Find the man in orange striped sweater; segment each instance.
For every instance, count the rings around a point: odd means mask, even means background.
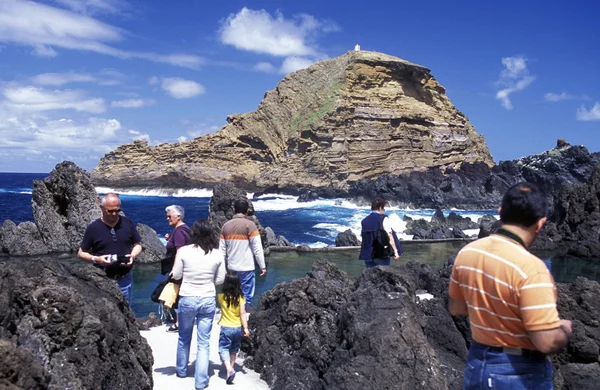
[[[260,276],[265,276],[267,272],[261,238],[257,227],[254,222],[246,218],[249,210],[249,202],[243,199],[234,202],[234,210],[235,214],[232,219],[224,224],[220,236],[220,249],[225,259],[228,270],[236,272],[240,278],[247,309],[251,305],[255,290],[255,263],[260,267]]]
[[[556,308],[557,293],[553,278],[545,264],[528,251],[546,221],[547,202],[545,196],[534,184],[520,183],[510,188],[504,196],[499,211],[502,227],[494,234],[465,246],[459,253],[454,264],[449,289],[449,311],[453,316],[468,315],[473,338],[463,379],[463,389],[553,389],[552,366],[545,354],[557,352],[566,347],[571,331],[571,321],[560,319]]]

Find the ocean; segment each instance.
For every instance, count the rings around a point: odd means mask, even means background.
[[[249,194],[257,216],[263,226],[272,228],[276,235],[282,235],[295,245],[305,244],[315,248],[334,245],[338,233],[349,229],[360,236],[360,222],[370,211],[370,207],[360,207],[342,199],[320,200],[304,203],[296,202],[297,197],[274,194],[262,195],[255,199]],[[212,191],[205,189],[183,190],[170,195],[155,189],[120,192],[122,211],[135,222],[150,225],[161,237],[172,230],[166,220],[165,208],[175,203],[185,208],[185,220],[190,226],[197,219],[207,218]],[[266,278],[257,278],[256,296],[258,296],[279,283],[305,276],[314,260],[324,258],[337,264],[339,268],[354,276],[359,275],[364,268],[364,263],[358,260],[358,251],[327,253],[272,253],[268,260],[268,272]],[[46,178],[48,174],[32,173],[0,173],[0,223],[7,219],[17,223],[33,220],[31,205],[32,180]],[[144,316],[156,309],[156,305],[148,299],[153,289],[163,277],[159,273],[158,264],[134,266],[134,295],[132,307],[137,316]],[[419,261],[438,267],[451,255],[459,250],[463,243],[452,243],[420,244],[404,245],[405,254],[397,265],[412,261]],[[553,274],[558,281],[571,281],[579,275],[584,275],[591,279],[600,281],[600,261],[587,261],[583,259],[554,257],[551,261]],[[420,218],[430,220],[436,210],[430,209],[403,209],[388,207],[386,211],[396,232],[404,232],[406,225],[402,218],[406,215],[414,219]],[[462,216],[475,220],[486,214],[497,216],[497,210],[443,210],[446,215],[453,211]],[[96,187],[99,193],[111,192],[112,188]],[[405,240],[411,240],[411,235],[399,234]],[[477,234],[476,230],[465,233]],[[74,254],[71,261],[76,261]]]

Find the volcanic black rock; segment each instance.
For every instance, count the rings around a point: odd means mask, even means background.
[[[0,388],[48,389],[152,389],[152,374],[153,358],[151,349],[142,335],[134,315],[114,281],[108,279],[98,270],[87,264],[54,261],[50,259],[23,259],[0,262],[0,301],[2,305],[0,316]]]

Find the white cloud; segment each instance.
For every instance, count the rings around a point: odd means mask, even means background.
[[[138,108],[154,104],[155,103],[153,100],[145,99],[125,99],[127,100],[123,100],[115,101],[111,102],[111,107],[126,108]]]
[[[89,74],[70,72],[64,73],[45,73],[37,75],[32,78],[33,83],[40,85],[51,86],[61,86],[68,83],[87,82],[91,82],[95,81],[95,77]]]
[[[117,14],[127,7],[127,3],[123,0],[54,0],[54,2],[70,9],[78,13],[89,15],[90,14],[100,13],[113,14]]]
[[[267,73],[273,73],[277,71],[276,69],[271,63],[267,62],[259,62],[252,68],[255,70]]]
[[[593,107],[588,110],[583,105],[579,108],[578,109],[576,115],[577,120],[584,121],[593,121],[600,120],[600,102],[596,102]]]
[[[550,93],[546,93],[544,96],[545,100],[546,100],[550,102],[557,102],[567,100],[589,100],[589,97],[585,95],[577,96],[579,95],[572,95],[565,92],[560,93],[562,94]]]
[[[284,61],[280,69],[280,73],[287,74],[298,70],[303,69],[308,67],[315,62],[306,58],[298,57],[287,57]]]
[[[73,50],[89,51],[125,59],[131,59],[136,58],[190,68],[197,68],[202,64],[203,58],[194,55],[182,54],[173,54],[165,55],[149,52],[126,51],[109,46],[108,43],[115,43],[123,40],[124,30],[101,22],[90,17],[46,5],[28,1],[19,0],[5,1],[0,1],[0,42],[18,44],[30,46],[39,51],[39,47],[45,47],[44,51],[49,52],[54,47]]]
[[[184,136],[181,136],[177,138],[177,142],[184,142],[188,139]]]
[[[220,30],[220,38],[223,43],[234,46],[238,49],[277,56],[284,56],[295,55],[300,56],[316,54],[316,50],[305,42],[308,36],[319,27],[318,22],[312,16],[306,15],[295,20],[286,20],[282,14],[278,13],[274,19],[266,10],[252,10],[245,7],[236,14],[231,14],[223,23]]]
[[[132,137],[133,140],[144,140],[150,142],[150,137],[147,133],[143,133],[135,130],[128,130],[128,132]]]
[[[58,55],[55,50],[48,46],[42,45],[35,45],[34,48],[31,53],[32,54],[39,57],[43,57],[52,58],[57,56]]]
[[[163,78],[161,84],[161,88],[167,92],[171,96],[177,99],[191,98],[204,93],[204,87],[200,84],[190,80],[186,80],[181,78]]]
[[[535,76],[531,76],[527,67],[527,58],[520,56],[502,58],[502,63],[504,67],[501,73],[500,78],[495,84],[503,88],[497,91],[496,95],[496,99],[500,101],[503,107],[508,110],[514,108],[510,99],[510,95],[524,89],[528,86],[536,79]]]
[[[340,30],[339,26],[330,21],[318,20],[309,14],[299,14],[288,20],[279,11],[273,16],[264,10],[252,10],[245,7],[236,14],[232,14],[223,22],[219,31],[221,42],[241,50],[281,57],[287,57],[278,71],[285,73],[297,70],[326,57],[319,49],[315,41],[317,36],[321,33],[326,33]],[[267,62],[260,62],[253,67],[254,71],[271,72],[275,71],[275,67]]]
[[[15,111],[35,112],[70,109],[83,112],[96,113],[104,112],[106,109],[104,100],[100,98],[86,98],[85,92],[78,90],[47,90],[32,86],[12,86],[4,89],[2,93],[5,99],[0,102],[3,105]]]

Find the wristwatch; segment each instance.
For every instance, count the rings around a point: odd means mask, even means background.
[[[97,257],[96,256],[92,256],[92,263],[95,264],[96,262]]]

